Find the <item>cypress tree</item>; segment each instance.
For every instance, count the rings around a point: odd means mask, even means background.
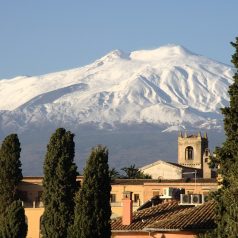
[[[221,148],[217,149],[215,161],[212,161],[219,165],[219,172],[222,177],[221,188],[215,193],[213,195],[217,203],[217,207],[216,211],[217,215],[217,228],[215,232],[217,234],[211,234],[210,237],[227,238],[233,238],[237,237],[238,231],[238,164],[238,36],[235,43],[231,43],[235,49],[235,53],[233,54],[231,62],[235,65],[235,73],[233,77],[234,81],[232,85],[230,86],[228,91],[230,98],[230,105],[222,109],[222,112],[224,116],[224,128],[226,136],[226,140],[223,144]]]
[[[25,238],[27,233],[27,225],[25,221],[25,214],[24,209],[20,200],[12,202],[9,206],[8,206],[4,215],[4,218],[1,223],[1,233],[0,233],[2,238]]]
[[[73,229],[74,233],[71,237],[80,238],[87,238],[91,237],[98,238],[110,238],[111,236],[110,218],[111,214],[110,199],[110,193],[111,189],[109,172],[108,161],[108,150],[104,147],[98,146],[93,148],[84,171],[84,178],[81,190],[77,194],[76,199],[75,218],[74,225]]]
[[[4,210],[4,206],[8,206],[9,205],[16,199],[17,199],[17,186],[22,179],[23,178],[22,174],[20,156],[21,149],[19,140],[17,135],[15,134],[11,134],[5,138],[2,144],[0,152],[0,211]]]
[[[21,153],[20,143],[17,134],[11,134],[5,138],[2,144],[0,152],[0,229],[1,237],[21,238],[26,237],[27,227],[25,222],[25,218],[24,209],[21,202],[17,200],[17,186],[23,178],[22,174],[20,158],[20,151]]]
[[[48,238],[64,238],[68,236],[68,227],[73,223],[74,207],[74,199],[77,188],[76,175],[77,177],[77,167],[74,162],[74,151],[75,145],[73,140],[74,136],[70,131],[67,131],[63,128],[58,128],[55,132],[51,137],[48,145],[44,163],[43,195],[43,201],[45,209],[42,220],[42,233],[43,237]]]

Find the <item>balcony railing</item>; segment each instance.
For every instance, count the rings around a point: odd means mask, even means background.
[[[43,202],[39,201],[22,201],[23,207],[26,208],[43,208],[44,207]]]
[[[111,202],[111,207],[121,207],[122,205],[122,203],[120,202]]]

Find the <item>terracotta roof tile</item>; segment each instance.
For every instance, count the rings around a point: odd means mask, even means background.
[[[155,230],[159,231],[164,230],[202,230],[212,229],[216,227],[215,222],[215,211],[214,213],[215,207],[215,203],[214,201],[210,201],[208,202],[207,202],[202,205],[185,210],[171,216],[169,216],[165,219],[158,221],[148,225],[146,228],[148,230]]]
[[[181,168],[192,170],[192,171],[197,170],[198,171],[202,169],[200,169],[194,168],[181,165],[177,163],[173,162],[166,161],[168,162],[166,163],[168,163]]]
[[[166,218],[167,217],[177,213],[182,210],[186,210],[190,208],[190,206],[179,206],[177,202],[167,202],[169,203],[160,204],[153,207],[147,208],[140,211],[137,211],[133,213],[133,220],[131,224],[129,225],[122,225],[122,221],[121,217],[116,219],[112,220],[112,225],[111,223],[112,230],[141,230],[147,226],[155,222]]]
[[[214,202],[211,201],[197,207],[191,206],[184,206],[180,205],[176,202],[165,203],[149,208],[134,212],[133,215],[133,222],[129,225],[122,225],[122,218],[117,218],[113,220],[111,226],[113,231],[121,231],[125,230],[130,231],[153,230],[155,231],[174,230],[186,230],[211,229],[216,227],[214,222],[215,216],[214,210],[215,206]]]

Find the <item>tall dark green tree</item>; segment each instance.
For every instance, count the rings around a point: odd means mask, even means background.
[[[26,224],[24,208],[22,207],[22,203],[19,199],[18,201],[14,201],[7,207],[6,211],[2,220],[1,219],[0,237],[5,238],[25,238],[27,233],[27,224]]]
[[[73,140],[74,136],[70,131],[67,131],[63,128],[58,128],[51,137],[48,145],[44,163],[43,195],[43,201],[45,209],[42,220],[42,235],[46,238],[63,238],[68,237],[68,227],[73,223],[74,209],[74,200],[75,194],[78,188],[76,180],[77,172],[77,167],[74,162],[75,149],[75,145]]]
[[[5,138],[2,144],[0,152],[0,207],[5,206],[10,204],[16,199],[17,191],[17,186],[22,179],[23,178],[22,174],[20,156],[21,149],[19,140],[17,135],[15,134],[11,134]]]
[[[84,171],[84,178],[81,190],[78,193],[76,198],[75,219],[73,229],[73,233],[72,237],[79,238],[87,238],[91,237],[98,238],[110,238],[111,236],[110,218],[111,214],[110,199],[110,193],[111,189],[109,172],[108,161],[108,150],[104,147],[98,146],[93,148]]]
[[[235,73],[233,77],[234,81],[232,85],[230,86],[228,91],[230,98],[230,105],[222,109],[222,112],[224,116],[224,127],[226,136],[226,140],[221,148],[217,149],[216,154],[215,163],[219,164],[219,172],[222,176],[221,189],[218,190],[218,192],[214,193],[214,197],[217,203],[217,227],[215,237],[222,238],[233,238],[238,237],[238,175],[238,108],[238,36],[235,42],[230,44],[236,49],[231,60],[235,67]],[[210,236],[210,237],[214,237],[214,234]]]
[[[17,134],[11,134],[5,138],[2,144],[0,151],[0,237],[4,237],[21,238],[26,237],[27,230],[27,226],[25,220],[25,216],[24,209],[21,202],[17,200],[17,187],[23,177],[22,174],[20,156],[21,149],[19,140]]]

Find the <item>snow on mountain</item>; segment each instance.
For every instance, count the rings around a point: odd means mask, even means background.
[[[101,126],[108,124],[112,126],[118,123],[149,123],[165,125],[169,131],[178,128],[186,128],[186,124],[199,128],[212,128],[221,126],[220,108],[228,104],[227,88],[232,82],[233,69],[231,67],[191,52],[181,46],[173,45],[168,45],[152,50],[135,51],[128,54],[118,50],[113,51],[91,64],[84,67],[33,77],[18,77],[11,79],[0,80],[0,97],[5,100],[0,100],[0,123],[2,128],[24,129],[31,125],[38,125],[46,123],[55,123],[65,125],[78,125],[86,123],[95,123]]]

